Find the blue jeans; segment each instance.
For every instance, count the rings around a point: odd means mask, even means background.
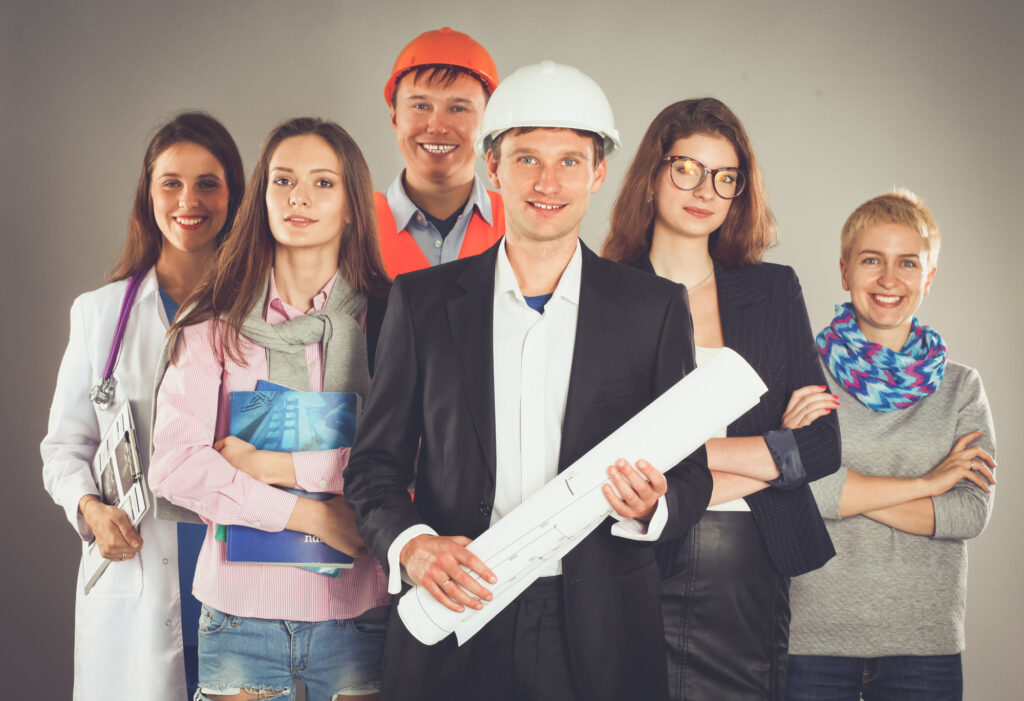
[[[267,697],[282,701],[295,699],[296,690],[293,677],[304,681],[310,701],[333,699],[336,694],[365,695],[378,692],[380,688],[384,641],[390,610],[387,606],[371,609],[352,619],[315,622],[261,619],[228,615],[204,604],[201,610],[199,626],[199,690],[196,700],[208,699],[206,694],[234,694],[242,690],[259,690],[280,693]]]
[[[929,656],[894,656],[871,658],[856,658],[790,654],[788,661],[787,697],[789,701],[858,701],[862,698],[866,701],[960,701],[962,697],[962,667],[960,654]]]

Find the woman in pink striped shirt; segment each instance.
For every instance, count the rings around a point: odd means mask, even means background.
[[[183,308],[188,309],[170,331],[171,361],[158,388],[150,479],[154,493],[198,513],[209,525],[195,574],[194,593],[203,603],[199,626],[199,699],[295,698],[295,678],[304,682],[311,699],[374,698],[379,689],[380,667],[389,600],[381,567],[365,550],[343,495],[324,502],[302,497],[276,487],[342,494],[349,448],[288,453],[264,451],[228,434],[232,391],[252,391],[260,379],[300,390],[366,393],[372,359],[367,336],[374,339],[389,282],[380,259],[369,170],[357,145],[339,125],[316,119],[295,119],[278,126],[266,139],[233,228],[213,270]],[[334,578],[293,566],[226,562],[225,544],[215,539],[215,524],[239,524],[267,531],[289,529],[309,534],[356,558],[353,568]]]

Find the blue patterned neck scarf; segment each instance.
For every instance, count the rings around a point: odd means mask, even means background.
[[[858,326],[852,304],[836,305],[836,318],[816,336],[817,345],[832,375],[863,404],[874,411],[885,412],[908,407],[937,390],[943,378],[947,359],[947,350],[940,335],[929,327],[920,324],[915,316],[907,342],[899,353],[867,340]]]

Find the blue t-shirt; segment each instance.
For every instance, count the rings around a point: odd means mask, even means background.
[[[533,309],[539,313],[543,313],[547,300],[548,302],[554,293],[549,293],[544,295],[530,296],[524,296],[526,303]]]
[[[160,296],[168,321],[173,321],[179,309],[178,303],[160,286],[159,291]]]

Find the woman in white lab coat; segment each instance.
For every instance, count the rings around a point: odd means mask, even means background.
[[[61,363],[45,439],[41,443],[44,485],[82,540],[84,561],[87,547],[95,539],[100,555],[112,561],[87,596],[82,566],[79,571],[76,593],[74,699],[83,701],[154,700],[181,701],[187,698],[178,571],[178,532],[176,522],[155,520],[150,510],[135,530],[122,510],[102,503],[92,462],[99,440],[125,399],[131,402],[144,472],[148,463],[154,375],[170,320],[214,261],[218,246],[229,229],[244,189],[244,173],[237,147],[224,126],[206,113],[182,112],[155,133],[145,155],[124,250],[106,286],[79,296],[71,306],[69,343]],[[101,386],[114,342],[120,313],[134,277],[138,291],[125,309],[127,319],[112,374],[114,396],[107,406],[93,389]]]

